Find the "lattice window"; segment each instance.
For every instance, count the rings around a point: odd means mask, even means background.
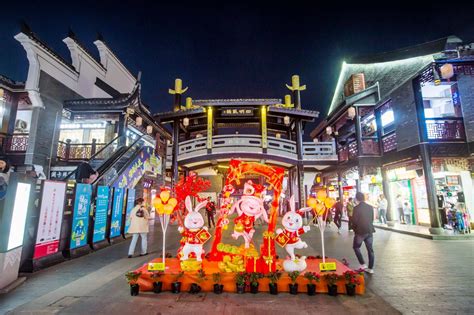
[[[427,134],[428,139],[433,140],[464,140],[465,136],[464,125],[462,120],[426,120]]]
[[[382,139],[383,152],[385,153],[390,152],[396,150],[397,146],[396,135],[395,131],[394,133],[390,134],[383,138]]]

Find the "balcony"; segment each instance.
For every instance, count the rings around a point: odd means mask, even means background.
[[[90,143],[86,143],[74,144],[69,141],[64,142],[60,140],[58,144],[57,156],[58,160],[65,161],[79,161],[88,160],[97,152],[103,148],[108,144],[102,143],[98,143],[94,142]],[[102,157],[97,156],[97,159],[104,159],[108,157],[108,151],[105,150],[99,153]]]
[[[184,141],[179,144],[179,149],[178,162],[183,163],[194,161],[214,159],[219,158],[244,157],[281,160],[288,163],[293,163],[297,161],[296,142],[272,137],[268,137],[268,144],[266,154],[262,148],[262,141],[261,136],[255,135],[221,135],[212,137],[212,151],[208,154],[207,147],[207,140],[205,137]],[[321,142],[317,143],[311,142],[303,142],[303,161],[309,163],[314,162],[337,161],[334,144],[331,142]],[[168,146],[167,155],[167,160],[171,161],[172,146]]]
[[[25,134],[14,134],[10,136],[7,136],[4,143],[4,149],[6,153],[24,153],[27,151],[29,135],[28,133],[23,133]]]
[[[427,139],[434,141],[465,141],[466,137],[464,127],[464,123],[462,118],[450,118],[448,119],[430,118],[426,119]]]

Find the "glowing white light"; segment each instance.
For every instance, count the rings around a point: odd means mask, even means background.
[[[393,110],[389,110],[385,112],[381,115],[381,122],[383,127],[384,127],[394,122],[394,115]]]
[[[23,245],[23,239],[27,214],[28,210],[28,206],[30,195],[31,184],[25,183],[18,183],[15,198],[11,224],[10,227],[10,234],[9,234],[7,250],[10,250],[17,247]]]

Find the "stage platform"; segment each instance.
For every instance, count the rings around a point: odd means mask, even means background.
[[[235,275],[233,272],[227,273],[219,270],[217,261],[210,261],[203,259],[203,270],[205,271],[207,280],[203,281],[200,285],[205,292],[212,292],[214,283],[212,279],[212,273],[221,272],[221,282],[224,286],[224,292],[236,292]],[[328,293],[327,285],[322,276],[327,273],[331,272],[319,272],[319,264],[323,259],[307,259],[307,269],[301,273],[297,281],[299,285],[298,292],[303,293],[307,292],[306,284],[310,283],[303,276],[304,272],[310,271],[315,272],[321,275],[321,281],[316,284],[316,293]],[[175,258],[166,259],[166,270],[160,279],[163,283],[163,291],[171,291],[171,284],[174,280],[175,275],[180,271],[180,261]],[[138,281],[141,292],[146,291],[151,291],[153,287],[153,279],[150,277],[151,273],[147,270],[148,264],[146,264],[135,271],[143,272]],[[196,283],[198,278],[195,272],[185,272],[184,276],[180,279],[181,284],[181,292],[188,292],[192,283]],[[286,272],[283,272],[282,276],[278,282],[278,288],[279,292],[289,292],[288,286],[291,282]],[[337,270],[332,272],[343,276],[344,271],[352,270],[336,259],[327,258],[325,262],[336,262]],[[259,279],[259,292],[269,292],[269,281],[267,278]],[[356,287],[356,294],[361,295],[365,293],[364,275],[360,275],[360,280],[361,284]],[[343,279],[338,281],[338,293],[342,294],[346,294],[345,284],[345,280]],[[279,259],[277,263],[277,269],[282,270],[283,259]],[[151,262],[162,262],[162,258],[157,258]]]

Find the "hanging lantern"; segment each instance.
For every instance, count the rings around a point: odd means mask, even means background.
[[[331,135],[332,133],[332,128],[333,127],[330,126],[326,127],[326,133],[327,135]]]
[[[280,133],[276,133],[276,138],[280,139],[281,138],[281,134]]]
[[[445,64],[439,68],[441,75],[442,78],[445,79],[449,79],[453,77],[454,75],[454,69],[452,64]]]
[[[143,122],[143,121],[142,117],[137,117],[135,123],[136,121],[136,125],[138,126],[141,126]]]
[[[319,183],[317,184],[321,183],[321,177],[322,176],[318,175],[316,177],[316,183]]]
[[[183,125],[186,127],[190,126],[189,125],[189,118],[185,117],[183,120]]]
[[[290,117],[288,116],[284,116],[284,123],[287,127],[290,123]]]
[[[356,115],[356,111],[355,107],[351,106],[348,110],[348,118],[352,120]]]
[[[153,128],[150,124],[149,126],[147,126],[146,130],[147,134],[152,134],[153,130]]]

